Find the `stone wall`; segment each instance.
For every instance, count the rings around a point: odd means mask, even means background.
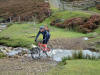
[[[92,0],[87,0],[83,1],[80,1],[68,2],[61,1],[62,6],[61,9],[66,10],[79,10],[86,9],[90,7],[92,7],[96,5],[96,1]]]
[[[55,8],[59,9],[61,4],[60,0],[48,0],[51,8]]]

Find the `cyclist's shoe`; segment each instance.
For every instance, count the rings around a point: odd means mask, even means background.
[[[50,48],[47,48],[48,53],[50,50]]]

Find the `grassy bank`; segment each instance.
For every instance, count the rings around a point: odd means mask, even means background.
[[[100,63],[99,65],[100,61],[100,60],[96,61],[97,60],[67,60],[66,62],[67,64],[63,66],[58,65],[56,68],[54,68],[45,75],[99,75],[100,73],[99,68],[100,70]]]
[[[51,34],[51,39],[60,38],[65,38],[72,37],[70,38],[85,36],[87,35],[80,33],[72,31],[68,31],[65,29],[58,28],[54,27],[52,27],[49,25],[52,20],[60,18],[61,19],[66,19],[74,17],[89,17],[90,15],[90,14],[79,11],[74,11],[72,12],[68,11],[64,11],[62,12],[56,12],[52,14],[52,16],[48,18],[43,22],[34,26],[32,23],[27,23],[19,24],[17,23],[12,25],[5,30],[1,32],[0,33],[0,44],[6,45],[9,46],[14,46],[12,47],[20,46],[24,47],[24,46],[26,47],[33,43],[35,43],[34,40],[36,38],[31,36],[36,36],[37,33],[40,26],[43,25],[47,24],[49,27],[51,31],[50,30]],[[40,38],[41,40],[41,35]]]
[[[42,24],[45,24],[43,23],[48,24],[52,21],[58,19],[62,19],[63,20],[72,18],[76,17],[80,17],[87,18],[91,16],[91,14],[89,13],[84,12],[80,11],[57,11],[53,13],[51,17],[47,18]]]
[[[99,11],[96,7],[91,7],[93,8],[90,8],[87,10],[95,12],[100,13],[100,9]]]
[[[39,26],[35,26],[35,27],[31,24],[15,24],[11,26],[5,30],[0,33],[0,43],[8,46],[14,46],[12,47],[20,46],[24,47],[25,46],[26,47],[32,44],[32,43],[36,43],[34,41],[35,37],[33,36],[36,36],[37,32],[38,32]],[[53,27],[49,27],[51,30],[51,39],[69,37],[74,37],[72,38],[77,37],[85,36],[85,34],[74,32],[69,31],[62,29],[54,27],[52,28]],[[39,39],[41,39],[42,35],[40,35]]]

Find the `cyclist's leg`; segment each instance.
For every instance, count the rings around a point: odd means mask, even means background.
[[[44,42],[44,51],[50,51],[50,49],[48,49],[47,44],[49,40],[49,37],[47,37]]]
[[[51,37],[46,37],[44,41],[43,39],[43,44],[47,44],[50,38]]]

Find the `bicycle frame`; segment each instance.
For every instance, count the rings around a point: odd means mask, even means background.
[[[47,47],[47,44],[43,44],[39,42],[38,44],[39,48],[43,51],[49,52],[50,50],[51,49]]]

